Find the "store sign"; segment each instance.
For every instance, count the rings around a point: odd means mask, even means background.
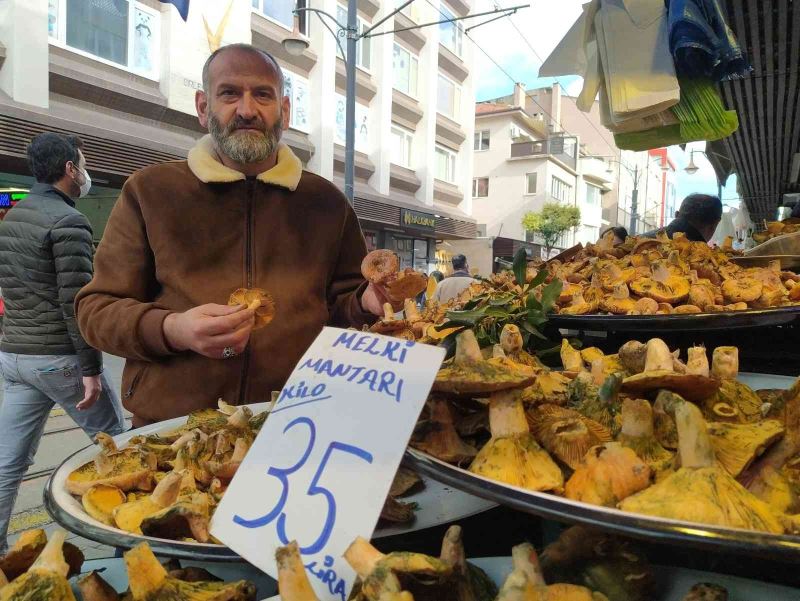
[[[435,229],[436,219],[434,215],[406,209],[401,209],[401,225],[412,228],[432,231]]]
[[[310,580],[320,600],[346,601],[357,575],[341,556],[358,535],[370,539],[401,459],[443,358],[445,349],[370,333],[326,327],[301,359],[272,408],[271,413],[213,516],[211,533],[252,564],[277,579],[275,549],[296,539]]]

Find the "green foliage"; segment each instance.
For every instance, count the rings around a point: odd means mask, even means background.
[[[506,324],[513,324],[519,327],[527,348],[532,351],[551,347],[553,343],[541,332],[547,321],[547,316],[552,310],[562,288],[562,282],[555,278],[546,284],[549,274],[545,269],[540,271],[528,282],[527,263],[524,248],[515,255],[513,271],[514,280],[495,287],[488,284],[486,290],[466,303],[461,311],[449,311],[446,315],[447,321],[437,329],[461,326],[474,329],[476,336],[481,347],[485,347],[499,342],[500,333]],[[442,345],[452,352],[454,339],[458,332],[454,332],[443,341]]]
[[[525,230],[539,235],[544,241],[544,245],[548,253],[558,240],[561,235],[573,228],[579,226],[581,222],[580,209],[575,206],[564,205],[557,203],[545,203],[540,212],[528,212],[523,216],[522,225]]]

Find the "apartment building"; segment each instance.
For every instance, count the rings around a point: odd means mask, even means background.
[[[183,158],[202,132],[195,117],[194,96],[201,85],[201,67],[212,50],[224,44],[246,41],[273,54],[284,69],[291,105],[290,128],[283,137],[308,168],[342,186],[344,162],[345,65],[334,37],[314,14],[302,13],[295,23],[310,45],[300,57],[288,54],[280,43],[295,29],[294,7],[314,7],[346,22],[346,5],[333,0],[192,0],[186,22],[171,5],[152,0],[6,0],[0,4],[0,188],[23,190],[32,183],[25,160],[25,148],[32,135],[47,130],[77,133],[85,140],[88,168],[95,184],[91,195],[79,202],[99,233],[125,179],[137,169],[156,162]],[[357,47],[355,208],[370,246],[396,250],[404,265],[429,270],[435,261],[435,240],[475,237],[476,225],[471,216],[472,155],[474,91],[471,44],[465,43],[462,26],[451,23],[415,30],[416,25],[470,13],[473,0],[419,0],[382,25],[378,32],[401,31],[360,40]],[[362,31],[394,10],[399,1],[360,0],[358,19]]]

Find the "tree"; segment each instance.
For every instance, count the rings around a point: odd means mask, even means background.
[[[527,212],[522,219],[522,225],[525,230],[539,235],[543,240],[547,255],[561,236],[566,232],[580,225],[580,209],[575,206],[571,206],[554,203],[545,203],[540,212]]]

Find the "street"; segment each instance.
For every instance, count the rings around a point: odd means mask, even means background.
[[[57,405],[51,412],[33,464],[28,470],[19,492],[9,529],[9,547],[21,532],[31,528],[44,528],[48,533],[58,528],[44,510],[42,497],[44,488],[50,473],[67,457],[90,444],[90,440]],[[67,540],[80,547],[88,559],[113,556],[113,549],[68,533]],[[121,385],[121,377],[124,360],[115,356],[104,354],[104,368],[118,395]],[[3,390],[0,386],[0,404],[2,404]]]

